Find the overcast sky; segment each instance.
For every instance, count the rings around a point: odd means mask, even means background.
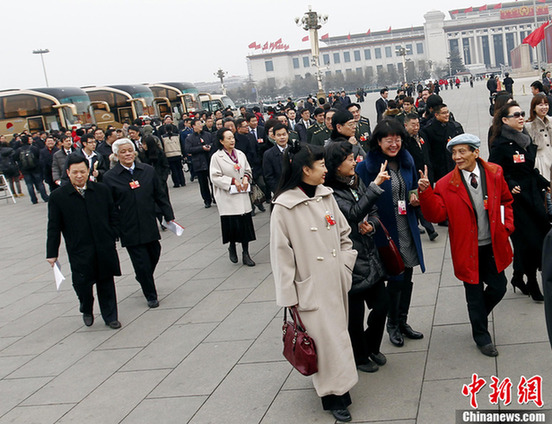
[[[73,86],[174,81],[200,82],[216,80],[213,74],[220,66],[231,75],[247,75],[246,56],[249,52],[248,45],[254,41],[261,43],[274,41],[280,38],[293,49],[310,47],[309,43],[300,41],[307,33],[295,25],[294,18],[302,16],[310,3],[316,11],[329,16],[328,22],[321,30],[321,34],[328,33],[333,36],[385,30],[390,26],[397,28],[423,25],[423,15],[439,2],[432,0],[398,0],[388,1],[282,0],[276,1],[254,0],[218,0],[204,1],[168,0],[1,0],[3,17],[1,26],[3,41],[0,45],[0,89],[40,87],[45,86],[40,56],[31,54],[34,49],[49,49],[50,53],[44,56],[50,86]],[[467,0],[451,0],[439,3],[448,6],[440,8],[449,20],[448,10],[484,5]]]

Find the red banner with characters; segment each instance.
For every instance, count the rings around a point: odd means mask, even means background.
[[[534,10],[532,6],[522,6],[522,7],[507,9],[502,9],[500,13],[500,19],[511,19],[523,17],[534,16]],[[548,15],[549,11],[548,6],[537,6],[537,15]]]

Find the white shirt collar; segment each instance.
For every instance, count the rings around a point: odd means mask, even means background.
[[[476,175],[478,181],[480,180],[480,176],[481,176],[479,167],[476,162],[476,165],[473,171],[469,172],[471,171],[462,170],[462,173],[465,180],[469,182],[472,173]]]
[[[127,167],[123,165],[119,162],[123,168],[127,170],[128,171],[134,171],[135,167],[135,163],[133,163],[131,167]]]
[[[280,145],[276,144],[276,145],[280,151],[281,152],[283,153],[284,151],[287,147],[287,144],[286,147],[282,148]]]

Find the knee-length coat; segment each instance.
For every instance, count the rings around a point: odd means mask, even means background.
[[[316,343],[318,358],[318,373],[313,375],[313,382],[318,395],[322,397],[330,394],[341,395],[347,392],[356,384],[358,377],[348,330],[348,293],[352,283],[352,273],[357,255],[348,236],[351,230],[332,195],[333,190],[320,185],[316,188],[315,197],[309,198],[299,187],[286,191],[275,199],[271,219],[270,255],[276,290],[276,301],[279,306],[289,306],[298,305],[298,311],[307,330]]]

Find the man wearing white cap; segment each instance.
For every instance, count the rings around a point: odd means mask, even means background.
[[[455,276],[464,283],[469,317],[472,328],[472,334],[478,348],[484,355],[493,357],[499,354],[492,341],[488,328],[488,316],[505,294],[507,281],[503,270],[512,262],[513,253],[508,238],[514,230],[514,225],[512,205],[513,199],[500,166],[486,162],[479,157],[480,138],[470,134],[461,134],[450,140],[447,146],[456,165],[454,169],[438,181],[432,190],[428,177],[426,167],[418,183],[419,196],[423,217],[432,222],[441,222],[448,219],[452,258]]]

